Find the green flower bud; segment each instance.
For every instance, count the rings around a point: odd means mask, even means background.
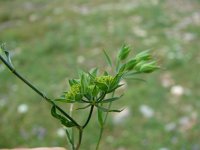
[[[139,71],[145,73],[150,73],[154,71],[160,67],[156,65],[156,61],[152,61],[154,62],[151,62],[144,64],[140,67]]]
[[[126,70],[130,70],[129,71],[133,69],[136,65],[137,64],[137,60],[135,59],[131,59],[133,60],[128,61],[126,65]]]
[[[127,58],[130,52],[130,48],[128,46],[124,45],[123,45],[119,52],[118,57],[119,60],[123,60]]]
[[[147,63],[146,61],[142,61],[138,62],[134,68],[136,71],[140,72],[140,68],[143,67],[141,66]]]
[[[140,61],[146,61],[151,59],[152,58],[150,54],[149,55],[149,50],[145,51],[144,51],[136,55],[135,59],[139,62]]]

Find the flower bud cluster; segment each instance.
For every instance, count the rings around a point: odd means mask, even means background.
[[[126,63],[126,70],[129,71],[134,70],[140,73],[150,73],[154,71],[160,67],[158,65],[157,67],[156,61],[151,61],[152,57],[149,53],[148,51],[143,51],[145,52],[142,52],[138,54],[132,59]]]
[[[73,83],[71,82],[70,88],[68,92],[64,95],[65,101],[66,99],[69,103],[70,101],[72,102],[79,101],[84,97],[85,97],[89,100],[90,100],[97,96],[102,92],[108,93],[111,90],[117,86],[118,85],[115,85],[111,86],[114,80],[114,77],[110,75],[105,75],[93,77],[93,76],[86,75],[86,73],[83,73],[84,75],[85,76],[80,79],[76,80],[70,80],[72,81],[76,81]]]
[[[112,76],[106,72],[105,70],[104,75],[98,75],[98,69],[96,68],[87,73],[81,71],[79,74],[79,79],[75,79],[69,80],[70,88],[68,92],[65,92],[65,96],[60,99],[57,100],[62,101],[69,103],[79,102],[82,103],[87,101],[87,103],[93,102],[95,101],[99,102],[108,94],[114,91],[118,88],[122,86],[119,82],[124,78],[130,78],[136,74],[137,73],[150,73],[154,71],[160,67],[156,65],[158,64],[154,61],[152,57],[149,53],[149,51],[144,51],[138,54],[134,57],[128,61],[125,60],[129,57],[130,52],[130,48],[128,46],[124,45],[123,45],[119,52],[117,56],[116,67],[116,72],[114,76]],[[112,62],[108,54],[104,51],[105,57],[106,58],[109,65],[113,67]]]
[[[109,85],[111,82],[112,84],[112,82],[114,79],[115,78],[109,75],[106,76],[102,76],[96,77],[95,81],[101,83]]]
[[[65,98],[71,100],[75,100],[79,97],[77,96],[80,96],[81,90],[81,85],[79,84],[75,84],[71,86],[69,91],[65,94]]]

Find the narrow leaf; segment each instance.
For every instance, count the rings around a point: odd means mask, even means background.
[[[102,107],[98,105],[95,105],[96,107],[104,112],[119,112],[123,111],[123,109],[121,110],[113,110]]]
[[[126,76],[123,78],[130,79],[138,81],[145,82],[146,84],[147,81],[143,79],[139,78],[135,78],[135,76]]]
[[[101,127],[103,126],[103,114],[101,110],[99,108],[98,111],[98,121]]]
[[[76,126],[73,122],[65,120],[61,120],[61,123],[66,127],[70,127],[68,128]]]
[[[4,50],[5,53],[7,57],[7,61],[10,65],[10,66],[14,67],[13,66],[10,56],[10,53],[8,51]]]
[[[98,68],[94,68],[91,70],[90,71],[89,73],[93,76],[96,77],[98,72]]]
[[[86,109],[87,108],[91,106],[91,104],[89,104],[83,107],[77,108],[76,110]]]
[[[0,52],[1,58],[2,56],[13,69],[14,67],[11,60],[10,55],[10,53],[6,50],[5,49],[3,46],[0,46]]]
[[[95,76],[89,72],[88,73],[88,74],[92,80],[93,82],[95,80]]]
[[[75,103],[76,101],[68,99],[62,98],[57,98],[59,99],[54,99],[54,101],[64,102],[65,103]]]
[[[71,127],[76,126],[74,123],[68,120],[64,117],[60,115],[56,112],[56,107],[54,104],[51,109],[51,113],[53,117],[58,118],[56,119],[60,120],[61,123],[66,127]]]
[[[120,85],[116,85],[116,86],[111,88],[108,92],[108,93],[112,92],[118,88],[124,85],[125,84],[118,84]]]
[[[109,98],[102,101],[99,102],[101,103],[109,103],[120,99],[123,95],[122,95],[118,97]]]
[[[119,73],[123,73],[124,72],[126,68],[126,64],[124,64],[120,67],[119,72]]]
[[[104,91],[107,91],[108,89],[107,85],[103,83],[97,82],[95,82],[96,86],[100,89]]]
[[[112,63],[110,58],[108,54],[107,54],[105,50],[103,50],[106,60],[110,67],[112,67]]]

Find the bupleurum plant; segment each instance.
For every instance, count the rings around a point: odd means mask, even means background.
[[[59,120],[65,128],[68,141],[72,150],[79,150],[81,145],[82,137],[84,129],[86,128],[92,116],[94,109],[97,109],[98,117],[98,121],[100,125],[100,132],[96,147],[96,150],[98,150],[102,136],[104,128],[109,112],[120,112],[123,110],[116,110],[111,108],[112,103],[115,102],[121,98],[121,96],[117,96],[115,91],[123,85],[120,81],[127,78],[134,78],[136,74],[150,73],[158,69],[159,67],[157,64],[156,60],[153,59],[148,50],[141,52],[134,57],[131,57],[131,59],[127,59],[130,53],[130,49],[127,45],[123,45],[117,54],[116,59],[113,64],[110,57],[106,52],[107,51],[103,51],[108,65],[112,68],[112,72],[107,72],[106,70],[101,73],[97,67],[88,72],[80,71],[78,79],[73,79],[69,80],[70,87],[67,91],[63,93],[61,97],[54,99],[50,99],[39,90],[32,84],[16,71],[11,61],[9,52],[1,45],[0,52],[0,58],[3,63],[7,66],[10,71],[20,79],[45,100],[52,105],[51,112],[52,116]],[[89,109],[89,112],[87,118],[84,123],[81,124],[79,121],[70,114],[63,110],[58,104],[61,101],[63,105],[69,105],[70,103],[74,105],[79,104],[83,106],[76,110],[85,109]],[[74,132],[79,132],[76,138]]]

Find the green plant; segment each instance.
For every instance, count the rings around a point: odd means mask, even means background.
[[[106,72],[108,71],[100,72],[97,67],[88,72],[80,71],[78,79],[73,79],[69,80],[70,89],[62,94],[61,98],[54,99],[50,99],[39,90],[32,84],[17,72],[12,64],[9,52],[2,46],[0,49],[0,58],[3,63],[7,66],[9,70],[31,88],[45,100],[52,105],[51,112],[52,116],[59,120],[62,125],[66,127],[66,134],[69,142],[71,146],[72,150],[78,150],[81,144],[83,132],[89,123],[93,113],[93,109],[97,109],[98,115],[98,121],[100,125],[100,133],[96,149],[99,149],[99,145],[101,140],[104,128],[109,112],[120,112],[123,110],[111,109],[112,102],[119,100],[123,96],[116,96],[115,91],[122,86],[124,85],[119,83],[123,79],[130,78],[134,78],[136,74],[149,73],[154,71],[160,67],[157,65],[155,60],[151,60],[153,59],[148,50],[140,53],[128,60],[127,60],[130,53],[130,49],[127,45],[123,45],[118,53],[115,65],[112,61],[108,54],[104,51],[103,51],[107,62],[109,66],[115,69],[111,72]],[[74,118],[69,114],[65,112],[62,108],[58,106],[59,101],[64,104],[68,104],[70,103],[84,105],[76,110],[89,108],[89,114],[85,122],[86,123],[81,124]],[[77,142],[75,145],[75,139],[74,134],[75,128],[78,132]]]

